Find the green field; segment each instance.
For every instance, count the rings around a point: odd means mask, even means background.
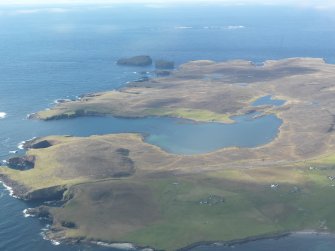
[[[92,184],[80,185],[75,189],[75,196],[62,208],[53,209],[55,222],[72,221],[77,225],[76,229],[63,229],[63,234],[69,238],[85,238],[91,240],[100,240],[108,242],[130,242],[140,246],[150,246],[158,249],[173,250],[187,246],[200,241],[226,241],[271,234],[277,234],[300,230],[335,231],[335,217],[332,213],[335,209],[335,188],[332,181],[327,178],[330,170],[310,170],[306,167],[285,167],[279,171],[260,168],[243,171],[231,170],[209,173],[205,175],[189,175],[181,177],[173,177],[169,176],[152,179],[145,177],[135,177],[125,180],[112,180]],[[278,188],[271,188],[271,184],[278,184]]]
[[[235,122],[230,118],[230,115],[226,114],[220,114],[206,110],[198,109],[192,109],[180,108],[172,109],[174,108],[169,109],[165,108],[159,108],[157,109],[148,109],[144,112],[149,116],[164,116],[180,118],[188,119],[201,122],[206,122],[210,121],[214,122],[231,123]]]

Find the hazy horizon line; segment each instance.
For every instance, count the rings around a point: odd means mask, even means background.
[[[47,6],[54,5],[58,6],[63,5],[111,5],[134,4],[140,4],[156,6],[186,5],[203,4],[209,5],[214,4],[219,4],[235,6],[261,5],[270,6],[286,6],[305,7],[309,7],[323,9],[331,8],[335,7],[335,1],[331,0],[318,1],[316,0],[238,0],[240,1],[232,0],[94,0],[96,1],[90,0],[0,0],[0,6],[15,6]]]

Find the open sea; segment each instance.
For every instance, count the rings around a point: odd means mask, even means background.
[[[130,81],[139,79],[142,71],[151,71],[151,67],[138,68],[117,66],[114,62],[121,57],[145,54],[155,59],[165,59],[174,61],[177,66],[190,60],[204,59],[217,60],[244,59],[259,63],[269,59],[278,59],[290,57],[322,57],[329,63],[335,63],[335,14],[333,10],[322,9],[263,6],[197,6],[131,5],[119,5],[117,6],[88,6],[0,7],[0,160],[4,160],[14,155],[9,152],[19,150],[18,155],[24,152],[17,147],[21,142],[30,138],[54,134],[68,134],[80,136],[124,132],[136,132],[144,134],[147,141],[175,154],[190,154],[207,152],[226,146],[252,147],[270,142],[277,134],[281,121],[274,116],[267,116],[257,119],[246,116],[235,117],[235,125],[225,125],[217,123],[194,123],[186,120],[167,118],[123,119],[110,117],[98,118],[83,118],[47,122],[27,120],[26,115],[52,106],[55,100],[62,98],[75,98],[81,94],[116,89]],[[111,248],[103,247],[56,245],[42,238],[46,224],[34,218],[25,218],[22,211],[31,205],[10,196],[8,191],[0,183],[0,251],[33,251],[116,250]],[[274,240],[265,240],[252,242],[231,247],[217,246],[198,247],[193,250],[278,251],[294,251],[298,250],[311,251],[335,251],[335,236],[305,234],[291,236]]]

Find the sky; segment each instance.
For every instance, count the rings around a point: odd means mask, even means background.
[[[73,4],[109,4],[132,3],[157,4],[166,5],[181,3],[197,4],[198,3],[206,3],[206,4],[210,2],[215,3],[219,3],[233,5],[248,5],[252,4],[273,5],[289,5],[301,7],[327,8],[335,7],[335,0],[0,0],[0,5],[44,5],[49,4],[54,5]]]

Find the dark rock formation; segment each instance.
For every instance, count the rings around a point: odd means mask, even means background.
[[[138,56],[136,56],[128,58],[122,58],[117,61],[118,66],[119,65],[134,66],[147,66],[152,65],[152,60],[150,56],[142,55]]]
[[[71,228],[72,229],[77,227],[75,223],[70,221],[61,221],[61,226],[67,228]]]
[[[51,187],[42,189],[35,190],[26,194],[24,197],[25,200],[34,201],[53,201],[62,200],[64,192],[67,190],[67,187],[63,186],[53,186],[55,187]]]
[[[68,99],[58,99],[56,100],[55,101],[56,104],[66,103],[74,100]]]
[[[128,157],[130,152],[130,150],[128,149],[122,148],[120,148],[116,150],[117,153],[123,156],[124,156]]]
[[[49,210],[49,207],[43,205],[36,208],[28,208],[26,211],[26,213],[35,217],[42,218],[51,222],[53,218]]]
[[[159,60],[155,61],[155,68],[158,69],[174,69],[174,62],[170,61],[162,60]]]
[[[43,141],[36,141],[38,142],[34,141],[28,142],[24,145],[24,148],[29,148],[36,149],[47,148],[53,145],[50,141],[46,140],[41,140]]]
[[[26,170],[34,168],[35,162],[35,157],[33,156],[25,156],[23,157],[14,157],[9,159],[8,162],[8,167],[9,167],[13,169],[22,170]]]
[[[0,181],[5,182],[3,183],[12,188],[12,194],[20,198],[24,199],[24,195],[28,192],[29,189],[25,186],[24,185],[17,182],[11,179],[6,175],[2,174],[0,174]]]

